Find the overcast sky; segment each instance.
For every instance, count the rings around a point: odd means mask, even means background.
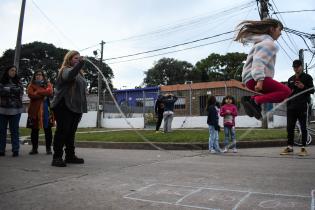
[[[104,47],[104,58],[108,59],[157,49],[209,37],[233,30],[238,23],[245,19],[259,20],[256,2],[247,0],[162,0],[53,0],[27,0],[26,7],[22,43],[24,44],[36,41],[51,43],[58,47],[79,50],[82,55],[93,56],[93,51],[101,48],[99,44],[103,39],[106,43]],[[161,51],[130,57],[105,61],[113,70],[115,76],[113,83],[115,88],[133,88],[143,82],[144,72],[153,66],[155,62],[164,56],[187,61],[193,64],[213,53],[225,54],[229,52],[243,52],[248,53],[250,47],[244,47],[240,44],[231,40],[221,41],[233,37],[233,33]],[[0,51],[1,55],[5,50],[15,48],[20,9],[22,0],[0,0],[0,22],[1,26]],[[282,48],[278,53],[275,79],[285,81],[293,72],[291,67],[292,59],[298,58],[298,50],[308,48],[300,37],[283,32],[279,42]],[[315,33],[315,12],[305,12],[295,13],[282,13],[272,17],[279,18],[289,28],[308,33]],[[315,0],[292,1],[284,0],[271,0],[270,2],[277,11],[315,10]],[[310,62],[312,56],[310,52],[305,52],[305,61]],[[184,50],[179,52],[144,58],[151,56],[177,50]],[[314,76],[315,68],[309,71]],[[185,50],[184,49],[193,47],[197,48]],[[206,45],[201,47],[195,47],[198,45]],[[306,39],[311,48],[311,43]]]

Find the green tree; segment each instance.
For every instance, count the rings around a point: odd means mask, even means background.
[[[22,45],[21,50],[20,60],[19,75],[24,85],[28,84],[32,77],[34,71],[38,69],[43,69],[46,73],[48,79],[54,84],[60,67],[63,61],[64,55],[70,50],[60,48],[56,48],[54,45],[40,42],[33,42],[28,44]],[[86,73],[85,76],[87,80],[88,84],[89,92],[97,92],[97,70],[87,61],[84,67]],[[5,51],[2,57],[0,57],[0,68],[2,72],[7,65],[13,64],[14,56],[14,50],[10,49]],[[102,68],[102,73],[106,76],[109,81],[111,87],[112,87],[111,80],[113,77],[113,73],[110,67],[103,63]],[[98,66],[99,66],[99,61],[92,57],[88,57],[89,60]]]
[[[210,54],[208,57],[197,62],[196,65],[195,69],[196,75],[199,75],[198,82],[214,81],[227,80],[232,79],[241,80],[241,76],[243,64],[243,61],[246,60],[247,55],[243,53],[233,52],[235,53],[227,53],[226,55],[222,55],[214,53]]]
[[[155,63],[153,67],[147,71],[144,72],[146,76],[144,79],[144,84],[148,86],[156,86],[161,84],[164,85],[170,85],[183,83],[188,80],[192,80],[193,65],[185,61],[180,61],[173,58],[163,58],[161,59]]]

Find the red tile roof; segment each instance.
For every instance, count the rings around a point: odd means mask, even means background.
[[[195,90],[202,89],[225,88],[225,86],[229,88],[233,87],[236,88],[242,89],[250,92],[254,92],[243,86],[243,85],[240,81],[234,80],[230,80],[228,81],[222,81],[204,82],[200,83],[184,84],[168,85],[164,86],[160,86],[160,90],[165,92],[170,91],[191,90],[189,89]]]

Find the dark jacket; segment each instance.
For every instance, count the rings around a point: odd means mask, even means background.
[[[86,89],[87,85],[85,78],[79,73],[84,64],[84,61],[82,61],[73,67],[65,68],[62,73],[62,74],[58,76],[55,86],[55,90],[54,97],[51,103],[52,110],[54,108],[64,99],[67,108],[73,112],[78,113],[86,113],[87,111]]]
[[[20,84],[10,83],[4,84],[0,83],[0,113],[3,114],[13,115],[15,114],[22,113],[23,111],[22,99],[23,91],[23,86]]]
[[[218,112],[215,105],[212,105],[208,107],[207,110],[208,115],[207,118],[207,124],[210,125],[217,127],[218,127],[219,123],[219,119]]]
[[[164,102],[164,111],[173,111],[174,109],[174,105],[178,98],[176,96],[170,95],[168,96],[164,96],[162,99],[163,104]]]
[[[156,101],[155,106],[155,114],[158,115],[163,115],[164,109],[164,104],[161,99],[162,98],[158,98]]]
[[[288,86],[291,90],[292,92],[290,96],[290,97],[295,95],[301,92],[310,88],[314,87],[312,78],[310,75],[303,72],[302,72],[298,78],[300,82],[304,84],[304,88],[302,89],[299,88],[295,85],[296,77],[295,75],[291,76],[288,80]],[[311,102],[310,94],[312,94],[314,93],[314,89],[312,89],[298,96],[291,99],[287,102],[287,109],[297,109],[302,110],[300,109],[306,110],[307,106],[308,105],[306,104]]]

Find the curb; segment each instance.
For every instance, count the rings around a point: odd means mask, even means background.
[[[153,150],[157,150],[150,143],[128,142],[107,142],[85,141],[80,141],[75,143],[76,147],[81,148],[91,148],[114,149],[122,149]],[[277,139],[273,140],[249,141],[241,141],[237,142],[237,148],[252,148],[275,147],[283,147],[287,145],[287,139]],[[156,146],[162,149],[167,150],[208,150],[208,143],[193,143],[195,144],[187,143],[169,143],[151,142]],[[31,140],[25,140],[21,142],[24,144],[31,144]],[[43,141],[39,141],[39,145],[43,145],[46,143]],[[315,145],[315,141],[312,141],[311,145]],[[220,148],[224,147],[222,143],[220,143]]]

